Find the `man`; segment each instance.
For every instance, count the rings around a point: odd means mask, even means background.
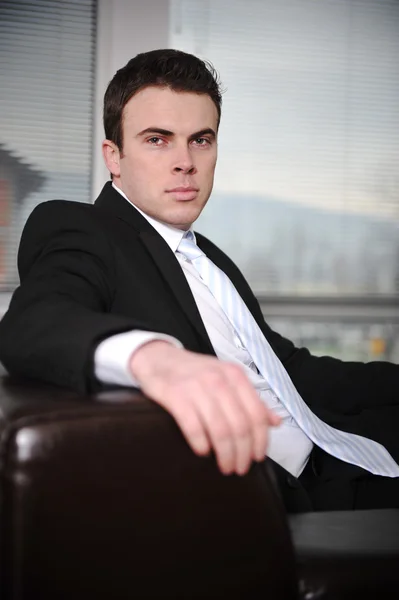
[[[107,89],[104,101],[104,158],[113,181],[106,184],[94,206],[74,202],[54,201],[38,205],[28,220],[21,239],[19,265],[21,283],[0,326],[0,358],[9,371],[80,390],[96,390],[102,385],[134,385],[172,414],[194,452],[203,456],[213,450],[221,472],[245,474],[253,460],[264,461],[265,452],[287,471],[275,466],[282,482],[297,486],[296,475],[306,487],[316,509],[383,507],[399,506],[399,442],[397,437],[399,385],[399,366],[387,363],[343,363],[328,357],[316,358],[275,333],[265,323],[258,304],[245,279],[228,257],[206,238],[192,233],[192,226],[206,204],[212,190],[221,107],[220,89],[212,68],[194,56],[172,50],[159,50],[138,55],[115,74]]]

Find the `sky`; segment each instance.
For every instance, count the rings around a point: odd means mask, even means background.
[[[170,46],[193,52],[212,61],[219,72],[225,89],[219,141],[219,155],[215,191],[274,197],[333,210],[399,217],[399,3],[395,0],[210,0],[171,0],[170,25]],[[39,12],[45,2],[33,2],[28,10],[16,10],[11,23],[0,16],[0,141],[15,149],[21,148],[43,170],[84,173],[91,167],[91,153],[82,131],[91,126],[91,97],[87,93],[92,56],[87,27],[92,18],[90,0],[70,4],[61,25],[49,9]],[[74,66],[69,76],[55,67],[60,54]],[[21,21],[28,19],[29,27],[21,28]],[[42,94],[44,86],[48,91],[47,101]],[[12,4],[17,7],[25,4],[18,0]]]
[[[225,90],[219,144],[220,151],[215,190],[279,197],[332,210],[381,214],[399,217],[399,67],[399,2],[388,0],[278,0],[216,1],[172,0],[171,45],[209,59],[219,71]]]

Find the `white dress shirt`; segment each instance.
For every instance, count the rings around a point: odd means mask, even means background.
[[[209,337],[218,359],[240,364],[262,400],[283,418],[281,425],[270,429],[269,442],[267,454],[295,476],[299,476],[305,466],[313,446],[312,442],[301,430],[283,405],[274,394],[265,379],[260,375],[249,354],[242,346],[230,322],[193,265],[176,250],[185,232],[160,222],[147,215],[134,206],[165,240],[175,255],[183,271],[192,292]],[[94,360],[96,377],[102,382],[139,387],[129,369],[129,362],[133,352],[149,341],[161,338],[182,348],[181,343],[173,337],[153,332],[135,330],[111,336],[99,344],[95,352]],[[113,184],[114,188],[129,202],[130,202],[123,192]]]

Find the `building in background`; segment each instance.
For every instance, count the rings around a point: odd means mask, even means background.
[[[40,171],[7,148],[2,144],[0,144],[0,288],[3,282],[13,278],[11,271],[14,271],[12,256],[13,246],[12,242],[13,226],[18,220],[20,208],[24,199],[30,194],[39,190],[45,182],[45,177]]]

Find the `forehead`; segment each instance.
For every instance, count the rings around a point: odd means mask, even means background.
[[[177,92],[167,88],[150,86],[141,90],[132,97],[125,106],[123,112],[123,124],[125,128],[141,131],[149,127],[157,127],[169,130],[173,132],[187,130],[188,134],[207,128],[217,129],[218,113],[213,100],[206,94],[199,94],[192,92]]]

